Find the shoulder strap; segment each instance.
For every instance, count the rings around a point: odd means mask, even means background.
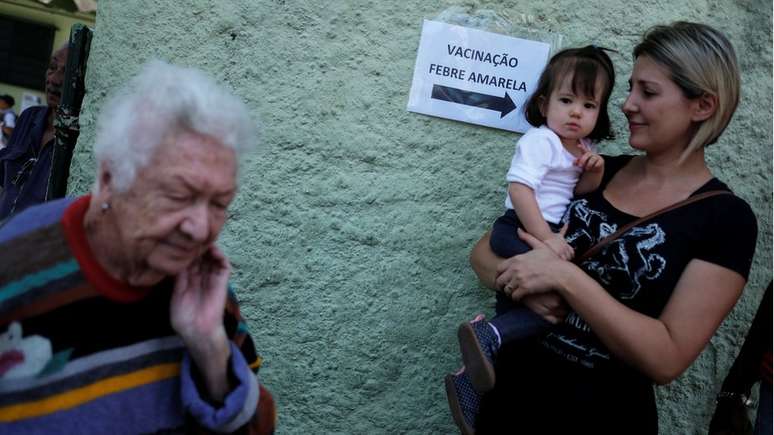
[[[579,264],[596,254],[612,242],[628,231],[632,228],[660,215],[675,209],[709,197],[725,194],[732,194],[732,192],[723,190],[714,190],[691,196],[683,200],[661,209],[645,216],[639,218],[621,227],[617,231],[601,240],[574,260],[574,263]]]

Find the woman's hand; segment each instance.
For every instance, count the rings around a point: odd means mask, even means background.
[[[553,324],[563,321],[569,312],[568,306],[559,294],[555,292],[548,292],[546,293],[534,294],[523,297],[521,303],[537,314]]]
[[[472,267],[483,284],[490,288],[497,290],[504,290],[504,284],[500,285],[496,282],[498,274],[502,270],[506,269],[504,263],[514,259],[506,260],[496,256],[491,250],[490,243],[491,232],[487,232],[474,246],[471,252],[470,261]],[[524,297],[521,302],[533,311],[552,323],[556,323],[564,319],[568,311],[567,305],[562,297],[557,292],[548,292]]]
[[[555,275],[568,263],[562,259],[544,243],[519,228],[518,235],[533,249],[528,252],[502,261],[497,268],[497,274],[496,285],[515,300],[519,301],[526,296],[545,293],[558,289],[559,283]]]
[[[170,306],[171,324],[183,341],[194,363],[202,375],[210,397],[219,402],[228,393],[227,365],[230,355],[230,349],[223,321],[227,292],[228,279],[231,269],[229,262],[216,246],[212,245],[204,255],[195,261],[184,271],[177,276]]]
[[[212,245],[200,258],[196,260],[185,270],[177,276],[170,308],[171,322],[174,329],[185,341],[198,341],[207,339],[218,335],[218,330],[223,328],[223,316],[227,294],[228,279],[231,269],[229,262],[216,246]]]

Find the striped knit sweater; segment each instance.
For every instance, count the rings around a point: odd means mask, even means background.
[[[199,380],[182,343],[170,325],[168,310],[173,281],[167,280],[152,288],[133,288],[112,278],[97,263],[88,246],[82,223],[91,197],[85,196],[76,200],[64,199],[28,209],[12,218],[0,228],[0,434],[106,433],[115,434],[219,432],[270,433],[274,426],[274,407],[270,394],[258,385],[256,373],[260,362],[231,291],[224,320],[231,344],[230,378],[234,387],[222,404],[213,404],[202,398]]]

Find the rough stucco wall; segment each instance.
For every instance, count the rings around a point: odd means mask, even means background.
[[[220,241],[234,264],[236,285],[259,350],[265,358],[262,380],[275,394],[279,409],[279,433],[454,433],[441,378],[460,365],[454,331],[459,322],[480,311],[492,313],[491,293],[479,286],[467,263],[468,250],[500,212],[505,186],[503,180],[516,136],[511,133],[408,113],[405,109],[422,22],[455,5],[469,12],[487,8],[535,30],[561,33],[566,47],[592,42],[622,51],[614,58],[619,76],[610,111],[621,140],[602,145],[608,154],[628,151],[621,107],[631,66],[629,52],[647,26],[682,19],[705,22],[725,31],[737,48],[743,71],[743,99],[733,122],[708,157],[714,172],[751,203],[759,219],[760,235],[753,273],[743,298],[696,364],[672,386],[658,389],[662,434],[702,433],[706,428],[714,397],[771,274],[772,120],[771,0],[611,1],[450,1],[394,2],[364,1],[304,2],[295,0],[206,2],[101,1],[89,66],[82,136],[72,170],[71,191],[87,192],[95,169],[89,148],[94,138],[95,118],[107,94],[134,73],[147,58],[156,57],[204,69],[240,94],[264,127],[261,153],[245,161],[242,187]]]

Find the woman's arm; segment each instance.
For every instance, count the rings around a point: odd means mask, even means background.
[[[565,300],[587,323],[612,353],[638,369],[659,384],[669,383],[682,373],[696,358],[740,296],[745,283],[744,277],[731,270],[702,260],[692,260],[683,272],[660,318],[652,318],[626,307],[611,296],[600,285],[574,264],[562,261],[534,237],[520,231],[520,235],[534,250],[509,260],[501,266],[502,272],[495,283],[501,285],[508,284],[515,289],[512,294],[515,299],[556,289]]]
[[[772,335],[772,283],[770,282],[759,305],[756,314],[745,338],[742,346],[723,383],[721,391],[743,394],[748,397],[753,386],[761,378],[760,367],[767,349],[771,349]]]
[[[498,274],[497,267],[503,259],[494,254],[490,247],[491,231],[487,231],[484,235],[474,246],[469,257],[469,260],[472,268],[483,285],[489,288],[497,291],[502,290],[495,283]]]
[[[711,421],[708,434],[713,435],[751,433],[753,429],[747,414],[747,408],[751,390],[755,382],[761,380],[761,369],[767,349],[771,350],[772,336],[772,286],[770,282],[740,351],[733,363],[722,385]]]
[[[487,232],[474,246],[472,250],[469,258],[472,268],[480,280],[485,286],[497,291],[502,291],[502,288],[497,286],[496,281],[498,273],[498,266],[504,261],[508,261],[494,254],[490,247],[490,242],[491,232]],[[531,310],[552,323],[557,323],[565,317],[568,311],[566,305],[559,295],[555,291],[527,296],[520,301]]]

